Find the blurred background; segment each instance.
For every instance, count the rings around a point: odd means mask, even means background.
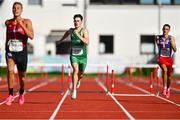
[[[162,34],[162,26],[166,23],[171,24],[171,30],[170,34],[174,36],[177,48],[180,48],[180,0],[0,0],[0,62],[5,64],[5,35],[6,31],[5,24],[5,20],[12,18],[12,6],[15,1],[21,1],[24,7],[22,17],[31,19],[35,34],[34,40],[29,40],[28,44],[29,63],[58,64],[69,64],[70,38],[68,38],[62,43],[57,45],[56,41],[60,39],[66,30],[73,27],[73,16],[78,13],[82,14],[84,18],[84,26],[89,30],[90,43],[88,46],[88,65],[109,64],[112,66],[133,65],[137,65],[156,64],[156,57],[157,49],[154,41],[155,35]],[[175,66],[180,66],[180,56],[178,51],[174,57],[175,61],[174,62]],[[180,67],[176,67],[174,70],[175,74],[180,74]],[[87,68],[86,72],[93,71],[94,68],[88,67]],[[120,70],[123,71],[124,67]]]

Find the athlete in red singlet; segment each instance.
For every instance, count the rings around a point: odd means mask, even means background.
[[[176,52],[177,51],[175,43],[174,37],[169,35],[170,30],[170,26],[169,24],[165,24],[163,27],[163,35],[160,35],[156,37],[156,41],[158,48],[158,55],[159,55],[158,59],[158,63],[161,68],[163,73],[162,72],[163,82],[163,86],[164,88],[163,93],[168,99],[170,96],[170,85],[172,77],[172,72],[173,58],[174,52]]]
[[[19,2],[15,2],[12,9],[13,15],[14,16],[12,19],[6,20],[5,24],[7,29],[6,34],[6,42],[5,46],[6,54],[7,72],[7,78],[8,82],[9,94],[8,98],[6,100],[6,104],[10,106],[14,99],[13,96],[13,89],[14,83],[13,83],[15,78],[14,74],[14,70],[15,64],[16,64],[18,72],[20,86],[19,93],[19,103],[21,106],[24,102],[24,82],[26,74],[27,62],[27,42],[28,38],[33,39],[34,35],[34,34],[31,21],[29,19],[25,19],[21,17],[21,14],[23,9],[23,5]]]

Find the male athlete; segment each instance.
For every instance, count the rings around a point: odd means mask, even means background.
[[[18,2],[14,2],[12,9],[13,14],[13,18],[8,20],[6,20],[5,24],[7,29],[6,34],[6,41],[5,46],[6,54],[7,72],[7,77],[9,94],[8,98],[6,100],[6,105],[11,105],[14,99],[13,94],[14,81],[15,77],[14,75],[14,71],[15,63],[17,66],[18,74],[20,86],[19,93],[19,103],[20,105],[24,104],[24,81],[26,76],[27,60],[27,42],[28,38],[33,39],[34,35],[32,24],[31,20],[29,19],[22,18],[21,15],[23,10],[23,6],[22,3]]]
[[[159,65],[162,70],[163,88],[164,86],[163,93],[168,99],[170,96],[170,88],[172,76],[172,72],[173,58],[174,51],[175,52],[177,51],[175,41],[173,36],[169,35],[170,29],[171,28],[169,24],[164,24],[163,29],[162,27],[163,34],[156,37],[156,41],[158,48],[158,59],[157,61]]]
[[[61,43],[64,39],[70,35],[71,35],[71,46],[70,59],[73,70],[73,74],[72,79],[73,86],[72,99],[76,99],[77,95],[77,92],[76,87],[77,89],[80,85],[80,81],[82,78],[86,67],[87,61],[87,46],[89,43],[89,37],[87,29],[82,27],[82,22],[83,18],[82,15],[78,14],[75,14],[73,20],[74,18],[74,28],[71,28],[67,31],[65,33],[63,37],[56,43]]]

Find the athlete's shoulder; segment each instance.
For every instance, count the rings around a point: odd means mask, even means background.
[[[13,20],[14,19],[7,19],[5,22],[5,24],[6,26],[10,24]]]
[[[88,32],[88,29],[86,28],[82,28],[83,33],[86,32]]]
[[[85,28],[82,28],[82,29],[87,31],[89,29]]]
[[[174,39],[174,36],[171,35],[167,36],[171,39]]]
[[[24,18],[23,17],[23,22],[27,24],[31,23],[30,24],[33,22],[29,19],[25,18]]]
[[[75,28],[69,28],[68,33],[71,33],[69,34],[73,33],[73,32]]]

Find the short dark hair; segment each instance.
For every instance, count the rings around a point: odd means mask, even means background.
[[[13,9],[15,5],[20,5],[23,10],[23,6],[21,2],[14,2],[13,7],[12,7]]]
[[[80,14],[75,14],[73,18],[74,19],[78,17],[82,20],[81,21],[83,20],[83,16]]]
[[[163,30],[165,27],[169,27],[170,30],[171,26],[168,24],[164,24],[163,26]]]

